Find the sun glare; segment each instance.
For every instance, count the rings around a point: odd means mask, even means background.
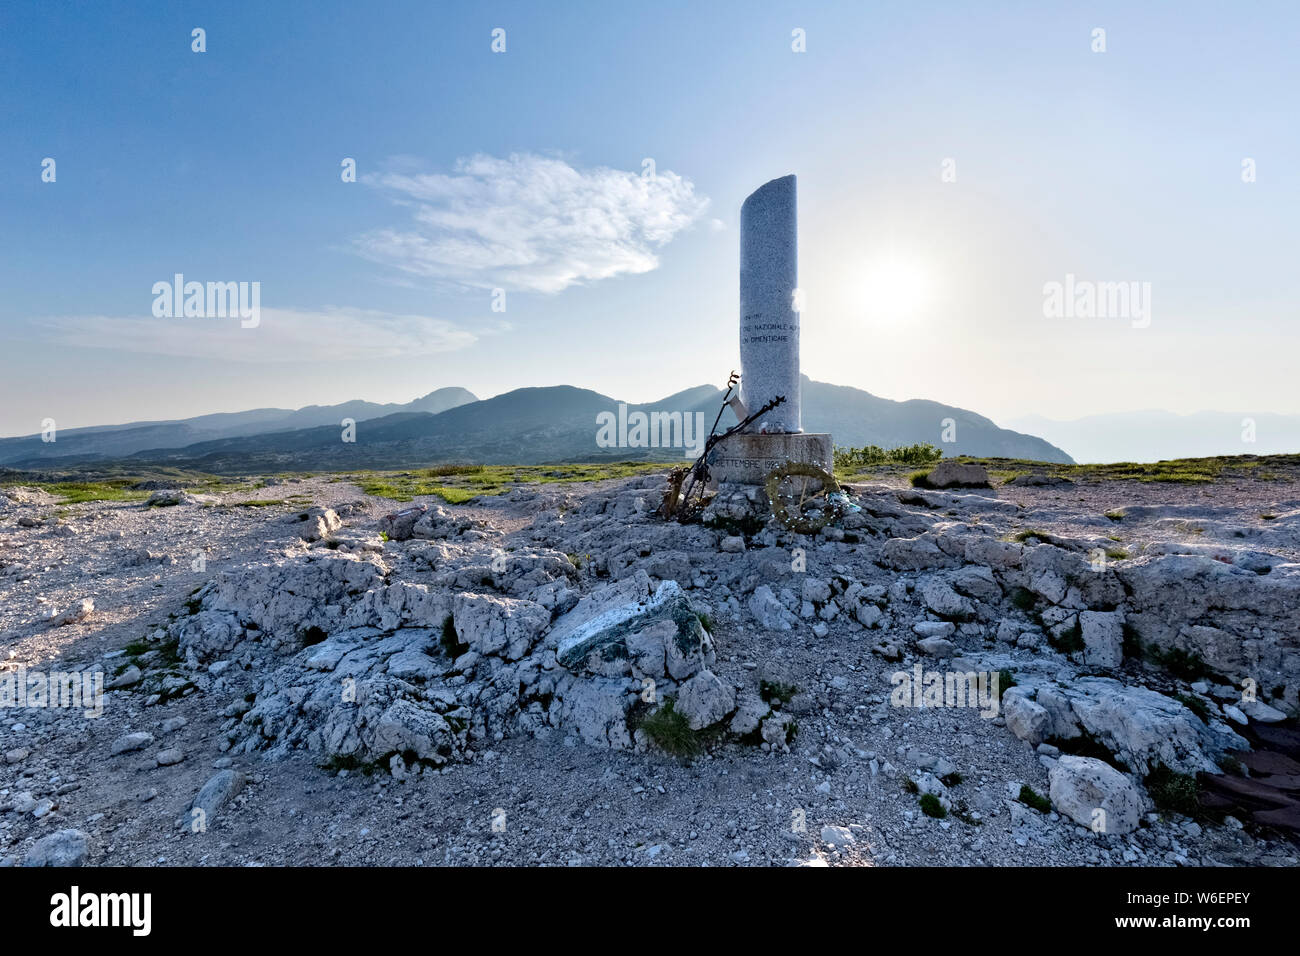
[[[865,293],[868,316],[883,322],[892,322],[913,317],[931,301],[933,290],[930,276],[918,262],[901,257],[887,257],[870,264],[866,271]]]

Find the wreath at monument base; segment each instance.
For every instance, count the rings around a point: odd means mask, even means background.
[[[832,499],[840,496],[840,487],[833,475],[813,464],[802,462],[791,462],[770,472],[765,479],[765,487],[773,514],[783,527],[800,534],[815,534],[838,516],[838,509]],[[814,483],[820,483],[820,488],[813,489]]]

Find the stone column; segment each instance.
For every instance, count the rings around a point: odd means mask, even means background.
[[[750,427],[750,432],[791,433],[802,432],[800,407],[799,314],[795,312],[793,298],[797,285],[796,176],[790,175],[768,182],[747,197],[741,209],[740,300],[740,356],[742,371],[741,400],[752,413],[777,395],[785,395],[786,401]]]

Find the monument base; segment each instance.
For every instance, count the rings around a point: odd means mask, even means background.
[[[831,434],[822,433],[754,434],[739,433],[729,437],[714,449],[707,462],[712,481],[746,485],[762,485],[770,472],[790,462],[798,462],[812,464],[828,472],[833,471],[833,446]]]

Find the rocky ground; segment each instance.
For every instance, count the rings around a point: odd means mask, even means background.
[[[897,476],[851,485],[839,520],[811,538],[768,521],[756,492],[726,488],[696,525],[659,519],[663,474],[578,485],[532,485],[451,508],[430,497],[401,506],[336,478],[280,479],[256,491],[198,496],[161,490],[148,502],[99,501],[67,506],[37,488],[0,489],[0,680],[36,687],[48,672],[102,673],[107,688],[100,717],[69,707],[0,706],[0,862],[135,865],[373,864],[806,865],[1296,865],[1293,794],[1300,772],[1286,750],[1300,705],[1300,490],[1293,475],[1192,485],[1116,481],[919,491]],[[975,707],[943,694],[974,674]],[[1204,780],[1233,777],[1236,805]]]

